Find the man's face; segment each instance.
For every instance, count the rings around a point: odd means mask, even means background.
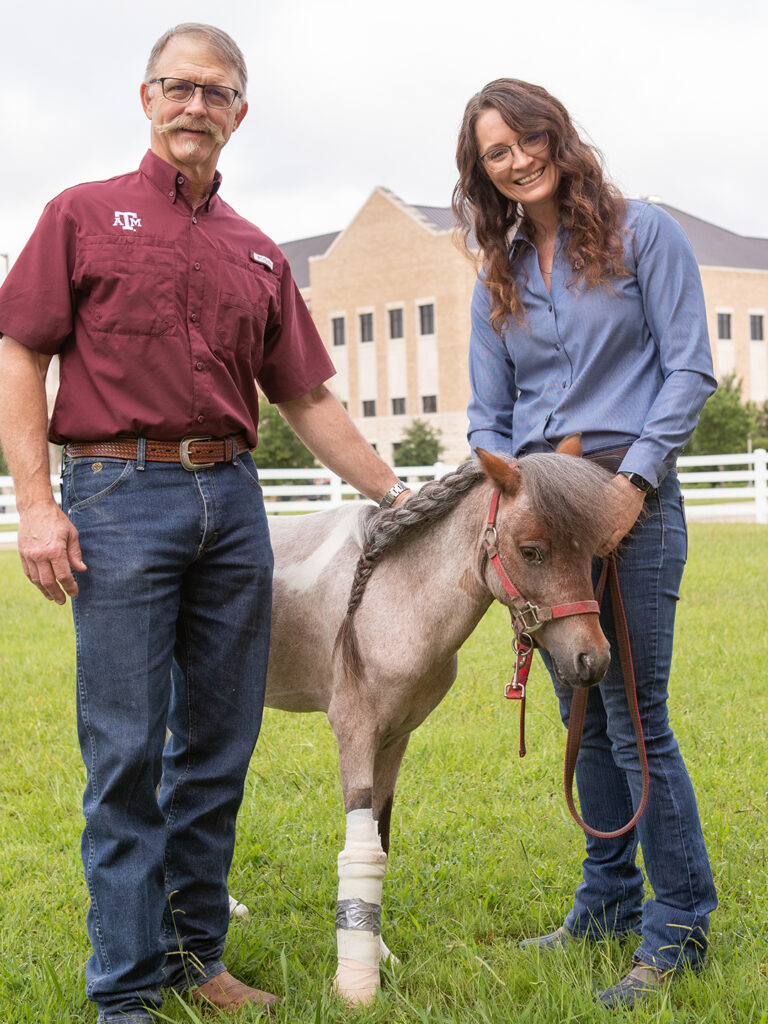
[[[141,85],[141,98],[145,113],[151,121],[151,149],[162,159],[187,175],[192,181],[205,182],[212,180],[220,152],[247,112],[247,104],[236,98],[232,108],[222,109],[206,106],[201,89],[197,89],[189,100],[181,103],[165,98],[160,82]],[[242,87],[233,69],[223,64],[220,57],[211,50],[202,39],[191,35],[173,36],[162,52],[153,77],[183,79],[197,83],[222,85],[238,90]]]

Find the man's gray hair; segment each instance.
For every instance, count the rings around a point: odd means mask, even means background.
[[[145,73],[145,84],[155,77],[159,59],[163,51],[171,39],[177,36],[189,35],[194,36],[206,43],[208,47],[220,57],[223,63],[233,70],[239,82],[240,101],[245,101],[247,86],[247,69],[243,53],[233,39],[222,30],[204,23],[182,23],[167,30],[155,43],[150,54]]]

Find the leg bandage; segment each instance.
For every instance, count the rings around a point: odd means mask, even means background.
[[[340,995],[354,1003],[369,1002],[380,988],[379,963],[382,956],[381,919],[382,883],[386,868],[386,855],[382,850],[378,830],[370,809],[360,809],[347,814],[346,846],[338,856],[339,887],[336,918],[338,963],[335,986]]]

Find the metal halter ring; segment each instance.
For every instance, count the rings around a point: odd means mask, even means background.
[[[525,655],[526,654],[533,650],[535,645],[532,637],[526,632],[522,632],[519,634],[514,634],[512,641],[512,645],[513,653],[517,654],[522,651]]]

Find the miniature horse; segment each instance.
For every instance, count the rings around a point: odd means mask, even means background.
[[[501,492],[496,529],[498,552],[514,584],[534,606],[592,598],[591,560],[610,534],[618,494],[609,475],[591,463],[561,452],[526,456],[513,466],[483,451],[477,460],[423,486],[405,505],[384,511],[360,502],[305,516],[270,518],[275,559],[274,606],[266,702],[269,707],[295,712],[326,711],[338,744],[342,787],[347,819],[346,844],[339,856],[339,887],[336,922],[339,963],[335,987],[348,1002],[369,1002],[379,986],[379,960],[390,955],[380,935],[382,883],[389,845],[390,819],[397,775],[410,736],[446,694],[457,676],[457,653],[494,599],[511,604],[487,556],[487,515],[494,488]],[[595,614],[581,614],[546,622],[536,634],[537,643],[548,650],[561,682],[576,687],[591,686],[603,677],[609,662],[609,647]]]

